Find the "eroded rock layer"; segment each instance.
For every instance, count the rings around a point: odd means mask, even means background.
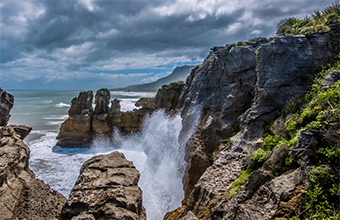
[[[317,73],[321,70],[321,66],[332,62],[334,55],[334,46],[331,42],[331,37],[328,32],[307,37],[303,35],[287,36],[279,36],[270,40],[258,39],[246,46],[236,46],[214,47],[201,66],[193,69],[182,91],[177,108],[182,110],[183,125],[190,122],[192,106],[199,106],[202,111],[202,120],[200,126],[186,146],[186,159],[188,166],[183,179],[185,195],[182,208],[175,210],[167,216],[178,216],[174,218],[170,217],[165,219],[180,219],[190,212],[189,216],[193,216],[199,219],[268,219],[285,216],[284,212],[294,212],[290,207],[302,207],[304,194],[306,193],[306,175],[310,167],[305,165],[275,178],[272,174],[281,166],[283,155],[287,153],[283,149],[273,153],[272,158],[267,161],[261,169],[251,174],[247,184],[230,200],[229,193],[233,183],[240,175],[240,171],[248,169],[250,165],[250,154],[262,146],[265,123],[275,119],[277,111],[283,107],[292,98],[305,93],[309,84],[308,77]],[[335,77],[328,79],[330,83],[336,77],[336,73],[332,73]]]
[[[69,116],[61,125],[59,133],[57,137],[57,145],[64,147],[84,147],[89,146],[92,140],[97,137],[110,139],[112,136],[115,128],[123,134],[140,131],[143,122],[144,116],[149,114],[159,108],[162,108],[169,112],[174,110],[177,105],[180,93],[184,85],[183,83],[171,83],[173,84],[163,86],[158,92],[155,98],[140,98],[134,106],[142,108],[126,112],[121,111],[120,101],[116,99],[111,101],[111,107],[109,107],[110,93],[108,89],[101,89],[96,92],[95,99],[95,109],[92,108],[93,96],[93,91],[82,92],[72,100],[70,108],[68,112]]]
[[[114,152],[107,155],[95,156],[83,164],[80,174],[74,187],[72,190],[68,200],[62,210],[61,219],[110,219],[114,220],[127,219],[142,220],[146,219],[146,215],[145,210],[142,205],[142,190],[138,187],[139,173],[131,162],[126,160],[123,154],[118,152]]]

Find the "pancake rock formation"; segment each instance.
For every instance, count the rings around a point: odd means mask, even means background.
[[[74,187],[71,192],[69,197],[62,210],[61,219],[106,219],[119,220],[123,219],[144,220],[146,219],[146,215],[145,210],[142,205],[142,190],[138,187],[139,173],[131,162],[126,160],[123,154],[118,152],[114,152],[107,155],[94,156],[89,160],[84,163],[80,171],[80,174]]]
[[[126,112],[121,111],[120,101],[116,99],[111,101],[111,106],[109,107],[110,98],[111,98],[109,89],[101,89],[96,92],[95,99],[95,107],[94,111],[92,106],[93,100],[93,91],[88,91],[80,92],[79,95],[72,100],[70,108],[68,112],[69,116],[61,125],[59,133],[56,139],[58,140],[57,145],[63,147],[85,147],[90,145],[92,140],[97,137],[111,138],[115,128],[123,134],[140,131],[143,122],[144,116],[151,113],[157,109],[162,108],[169,112],[174,111],[179,99],[180,93],[184,85],[183,83],[172,83],[169,85],[164,85],[158,92],[155,98],[140,98],[134,106],[142,108]]]
[[[196,132],[187,143],[185,158],[188,164],[183,179],[185,197],[183,201],[183,206],[166,215],[164,219],[186,219],[189,215],[201,219],[269,219],[277,217],[286,217],[300,209],[304,203],[303,199],[306,192],[307,175],[310,169],[307,163],[277,177],[273,176],[272,172],[282,166],[282,159],[287,152],[283,149],[278,149],[262,168],[250,174],[248,181],[235,196],[229,199],[229,192],[234,181],[240,176],[240,172],[249,168],[251,164],[250,157],[251,153],[262,147],[264,128],[268,122],[276,119],[276,113],[294,97],[298,95],[304,95],[309,84],[308,77],[312,76],[321,71],[321,66],[332,62],[339,40],[338,33],[318,33],[307,37],[303,35],[285,36],[278,36],[272,39],[257,38],[251,43],[241,46],[214,47],[202,65],[194,68],[188,78],[179,98],[177,109],[182,111],[183,129],[189,124],[195,112],[191,111],[192,106],[199,106],[202,111],[202,118],[201,123]],[[338,75],[336,71],[327,77],[326,85],[337,79]],[[284,207],[296,207],[290,210],[288,215],[284,214]]]

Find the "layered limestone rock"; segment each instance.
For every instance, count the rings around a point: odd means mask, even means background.
[[[181,93],[178,108],[182,108],[183,127],[191,123],[190,115],[194,114],[191,110],[194,105],[201,109],[203,117],[201,124],[186,150],[186,159],[188,166],[183,182],[186,196],[193,190],[195,184],[203,173],[213,162],[213,153],[218,150],[218,144],[224,139],[230,136],[238,130],[239,124],[237,118],[249,108],[253,97],[256,80],[256,69],[255,48],[251,46],[239,46],[233,47],[230,46],[226,47],[215,47],[205,60],[201,67],[195,67],[192,71]]]
[[[27,219],[58,219],[62,207],[67,200],[60,194],[52,189],[46,184],[43,181],[36,179],[34,173],[28,168],[28,162],[30,151],[28,147],[24,144],[23,139],[28,135],[32,128],[21,125],[19,126],[14,125],[10,125],[5,127],[0,127],[0,211],[0,219],[14,218]],[[7,114],[13,105],[13,102],[8,102],[8,99],[0,98],[0,106],[6,106]],[[4,97],[14,97],[8,94]],[[6,92],[2,90],[2,95]]]
[[[69,113],[69,118],[61,124],[60,130],[56,140],[58,140],[57,145],[64,147],[85,147],[89,146],[92,140],[97,137],[101,137],[111,138],[113,133],[113,129],[116,128],[122,133],[127,133],[137,131],[140,129],[144,116],[154,110],[154,100],[143,98],[137,102],[142,106],[146,105],[148,107],[128,112],[122,112],[120,109],[120,105],[117,99],[111,101],[111,107],[109,107],[109,102],[111,97],[108,89],[101,89],[96,92],[95,99],[95,109],[92,108],[93,98],[93,92],[91,91],[83,92],[79,93],[79,96],[74,98],[71,103],[72,103],[68,113]]]
[[[275,119],[276,112],[286,104],[293,96],[304,94],[308,85],[308,77],[319,72],[321,66],[331,62],[333,58],[334,50],[328,32],[307,37],[303,35],[289,36],[279,36],[269,40],[264,40],[245,46],[214,47],[202,65],[193,69],[181,94],[178,107],[182,109],[183,124],[190,123],[191,112],[192,106],[200,106],[202,110],[202,121],[197,131],[188,143],[186,149],[186,158],[188,165],[183,181],[185,194],[185,198],[181,212],[182,218],[189,210],[199,219],[250,219],[255,218],[266,219],[283,216],[277,213],[294,204],[302,204],[300,199],[304,193],[306,168],[302,167],[276,178],[272,176],[268,170],[276,170],[280,163],[280,159],[272,158],[263,169],[249,176],[249,182],[233,198],[229,200],[229,191],[233,183],[239,176],[241,170],[246,170],[250,165],[249,155],[262,146],[265,122]],[[227,145],[219,145],[225,138]],[[281,195],[288,189],[289,195]],[[274,154],[279,158],[281,154]]]
[[[112,134],[113,129],[110,122],[109,113],[109,102],[111,97],[110,92],[108,89],[101,89],[96,92],[95,101],[95,109],[92,122],[92,130],[93,136],[92,138],[99,135],[100,136],[106,136],[110,137]]]
[[[303,35],[287,36],[280,36],[273,39],[273,40],[259,48],[256,58],[257,81],[256,85],[255,96],[251,108],[241,116],[241,122],[248,125],[262,127],[264,122],[274,118],[277,110],[282,108],[289,100],[295,96],[304,94],[307,89],[308,81],[308,77],[317,73],[321,70],[321,66],[325,65],[333,60],[334,48],[332,47],[330,35],[326,34],[315,34],[309,38]]]
[[[13,107],[14,101],[14,96],[8,93],[0,87],[0,126],[6,126],[8,121],[10,117],[10,115],[9,113],[12,107]]]
[[[176,108],[178,104],[179,97],[184,86],[184,82],[175,82],[168,85],[163,85],[158,91],[155,97],[155,103],[158,108],[166,109],[164,110],[167,112],[174,111]]]
[[[119,100],[115,99],[111,101],[111,107],[109,107],[110,95],[110,91],[106,89],[101,89],[96,92],[95,99],[95,109],[92,108],[93,96],[93,91],[82,92],[72,100],[70,109],[68,110],[69,116],[67,120],[61,124],[60,130],[56,140],[58,140],[57,145],[64,147],[85,147],[89,146],[92,140],[97,137],[104,138],[111,138],[115,128],[123,134],[140,131],[143,121],[145,115],[150,114],[158,108],[164,108],[167,112],[174,111],[178,103],[180,93],[184,85],[183,83],[171,83],[173,84],[163,86],[158,92],[155,98],[140,98],[134,106],[142,108],[126,112],[121,111]]]
[[[142,97],[144,98],[140,98],[135,104],[136,107],[138,107],[150,109],[156,109],[155,98],[148,98]]]
[[[83,146],[89,144],[91,140],[92,136],[92,126],[93,110],[92,106],[93,96],[93,91],[88,91],[86,92],[80,92],[78,96],[74,98],[71,102],[71,106],[68,112],[69,116],[67,120],[61,124],[59,133],[57,137],[57,145],[64,147],[75,146],[73,147]]]
[[[142,190],[138,187],[139,173],[131,162],[126,160],[123,154],[118,152],[114,152],[107,155],[95,156],[83,164],[77,181],[69,197],[62,210],[61,219],[128,219],[141,220],[146,219],[146,215],[145,210],[142,205]]]
[[[152,102],[153,99],[150,99],[142,98],[136,103],[136,107],[143,106],[145,106],[140,109],[127,112],[122,112],[120,109],[121,107],[118,100],[116,100],[116,99],[111,102],[111,106],[109,115],[112,126],[116,128],[123,134],[140,131],[143,121],[145,115],[152,113],[155,109],[156,108],[151,108],[155,105]]]

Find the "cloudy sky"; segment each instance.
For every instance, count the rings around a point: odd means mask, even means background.
[[[128,85],[154,81],[169,74],[177,66],[188,64],[200,64],[207,55],[211,47],[222,45],[261,36],[269,37],[274,36],[277,24],[281,19],[291,17],[301,18],[327,6],[335,0],[151,0],[35,0],[0,0],[0,87],[7,89],[95,90],[103,87],[110,88],[124,87]]]

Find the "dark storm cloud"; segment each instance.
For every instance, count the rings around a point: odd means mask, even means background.
[[[291,0],[287,1],[267,0],[262,1],[256,0],[166,0],[159,1],[135,0],[115,0],[97,1],[91,0],[57,1],[53,0],[23,1],[14,1],[7,0],[0,2],[1,34],[1,78],[17,79],[20,71],[20,79],[60,79],[74,77],[89,77],[88,73],[92,71],[104,71],[128,69],[158,68],[162,66],[174,65],[179,62],[201,61],[207,54],[210,47],[245,40],[257,36],[272,37],[276,30],[276,25],[281,19],[294,16],[302,18],[316,10],[321,9],[331,4],[332,0]]]

